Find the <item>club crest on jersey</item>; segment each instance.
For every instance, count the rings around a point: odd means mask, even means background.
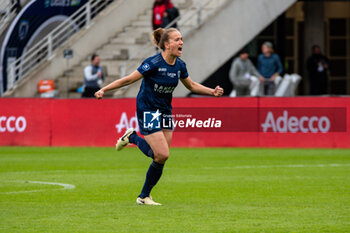
[[[142,68],[144,71],[148,71],[150,69],[150,65],[146,63],[143,65],[142,64]]]

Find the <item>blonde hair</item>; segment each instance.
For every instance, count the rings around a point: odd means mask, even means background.
[[[168,42],[169,40],[169,34],[172,32],[179,31],[175,28],[169,28],[165,29],[161,28],[159,28],[154,31],[153,30],[152,36],[152,40],[155,45],[159,48],[164,51],[165,49],[165,42]]]

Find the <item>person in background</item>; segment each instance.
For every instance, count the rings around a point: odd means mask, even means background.
[[[262,76],[260,80],[263,84],[263,89],[264,95],[268,95],[270,96],[274,95],[277,86],[281,79],[281,75],[283,71],[283,67],[280,58],[277,54],[274,53],[273,46],[271,42],[264,42],[262,46],[262,52],[263,53],[258,56],[258,70],[259,72]]]
[[[179,11],[176,7],[173,7],[168,9],[164,12],[163,19],[161,27],[164,28],[165,28],[177,18],[180,16]],[[175,21],[174,24],[169,26],[176,28],[177,28],[177,24]]]
[[[152,24],[153,30],[155,30],[161,27],[162,27],[163,19],[165,11],[174,7],[173,3],[169,0],[155,0],[154,4],[153,5]]]
[[[102,68],[100,65],[100,58],[97,54],[93,54],[91,57],[91,65],[85,67],[84,72],[84,85],[83,83],[84,89],[82,96],[84,98],[95,98],[94,94],[100,89],[102,84],[104,80],[104,76]]]
[[[239,57],[235,58],[233,62],[229,73],[229,77],[234,86],[234,91],[230,93],[230,97],[239,96],[257,96],[259,91],[259,79],[263,79],[252,63],[249,58],[248,49],[244,47],[239,53]]]
[[[309,74],[310,86],[310,94],[313,95],[318,95],[327,94],[328,90],[328,75],[329,63],[328,58],[321,53],[321,49],[318,45],[314,45],[313,47],[312,45],[312,55],[308,58],[307,63],[307,69]]]

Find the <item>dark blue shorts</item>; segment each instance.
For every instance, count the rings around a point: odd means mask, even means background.
[[[171,111],[160,111],[149,110],[137,109],[137,115],[140,132],[143,135],[148,135],[162,130],[163,129],[173,130],[173,119]]]

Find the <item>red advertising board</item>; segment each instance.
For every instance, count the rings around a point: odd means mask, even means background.
[[[350,98],[342,97],[321,97],[317,98],[313,97],[304,97],[302,98],[261,98],[259,107],[265,109],[271,109],[278,108],[291,109],[292,115],[297,115],[299,120],[303,115],[309,118],[316,117],[319,119],[322,117],[328,118],[330,122],[330,130],[326,132],[322,132],[319,127],[315,125],[314,121],[314,126],[317,131],[313,133],[309,128],[309,132],[300,132],[293,133],[289,131],[283,133],[275,132],[259,133],[259,146],[266,147],[325,147],[330,148],[334,147],[341,148],[350,148],[350,127],[348,122],[350,110]],[[304,112],[295,113],[293,114],[293,109],[304,109]],[[262,116],[261,122],[265,121],[264,116]],[[306,121],[304,125],[308,125]]]
[[[136,103],[135,99],[122,99],[114,100],[110,99],[100,100],[90,99],[92,100],[68,99],[64,99],[60,100],[53,100],[52,103],[53,109],[52,116],[52,135],[51,146],[113,146],[116,142],[118,137],[122,135],[126,128],[133,127],[137,127],[135,114],[136,110]],[[124,119],[125,127],[118,131],[116,125],[122,120],[122,116]],[[135,119],[132,121],[133,116]]]
[[[46,146],[50,145],[51,131],[51,116],[52,101],[45,99],[0,99],[0,145],[16,145],[33,146],[31,145],[40,146]]]
[[[298,97],[294,98],[173,98],[173,120],[175,127],[172,146],[177,147],[294,147],[311,148],[315,147],[334,148],[350,148],[350,127],[347,119],[350,114],[350,98],[342,97]],[[138,122],[136,116],[136,99],[106,99],[102,100],[86,99],[10,99],[1,98],[0,103],[0,145],[47,146],[114,146],[117,139],[129,127],[138,128]]]

